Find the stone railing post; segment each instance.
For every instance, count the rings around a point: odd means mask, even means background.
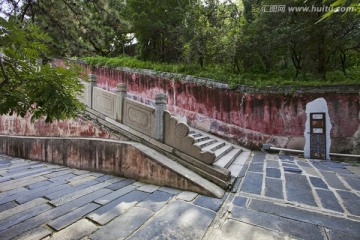
[[[121,123],[123,123],[123,119],[124,105],[125,99],[127,96],[127,85],[124,83],[120,83],[118,84],[117,85],[117,90],[116,107],[115,111],[116,115],[116,120]]]
[[[156,140],[163,142],[164,138],[164,112],[166,109],[166,95],[163,93],[157,93],[155,99],[155,134]]]
[[[89,108],[92,108],[93,106],[93,87],[96,87],[96,75],[94,74],[90,74],[88,75],[89,77],[89,82],[90,80],[88,87],[87,95],[86,104]]]

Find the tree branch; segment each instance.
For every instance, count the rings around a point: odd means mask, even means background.
[[[19,75],[14,67],[14,65],[13,67],[10,63],[6,63],[13,71],[18,78],[20,79],[20,84],[16,87],[12,89],[14,89],[20,86],[25,82],[23,78]]]
[[[5,69],[3,62],[3,53],[0,53],[0,64],[1,70],[3,74],[5,79],[0,84],[0,89],[2,89],[2,87],[9,83],[9,77]]]

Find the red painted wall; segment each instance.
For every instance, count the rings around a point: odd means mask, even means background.
[[[103,129],[99,128],[90,121],[79,117],[79,118],[60,121],[55,121],[52,123],[45,123],[44,119],[40,119],[33,122],[32,123],[30,113],[23,118],[22,118],[14,114],[13,116],[8,115],[0,116],[0,134],[5,135],[33,136],[56,137],[83,137],[106,138],[110,138],[110,135]]]
[[[90,67],[85,64],[87,72],[97,75],[97,86],[115,92],[117,83],[127,83],[129,96],[146,103],[155,99],[155,93],[163,92],[167,94],[168,103],[167,107],[169,111],[178,116],[186,119],[190,125],[236,141],[241,144],[250,147],[259,147],[266,142],[283,147],[302,149],[304,145],[304,133],[306,117],[305,110],[307,103],[317,98],[323,97],[328,103],[329,113],[333,127],[331,132],[332,142],[332,151],[337,152],[360,152],[360,122],[359,118],[360,106],[360,86],[355,86],[355,90],[341,92],[335,88],[333,90],[318,88],[290,94],[271,93],[265,89],[260,93],[254,93],[235,90],[231,90],[223,84],[212,84],[208,81],[198,82],[194,80],[177,80],[168,78],[165,74],[155,74],[151,71],[135,72],[118,69],[110,69],[102,67]]]

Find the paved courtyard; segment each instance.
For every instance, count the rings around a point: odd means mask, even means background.
[[[360,168],[349,164],[331,162],[311,161],[284,155],[274,155],[255,152],[250,162],[245,166],[247,170],[241,183],[233,193],[228,192],[222,199],[213,198],[169,188],[150,185],[118,177],[39,162],[32,161],[0,155],[0,239],[164,239],[322,239],[360,239]]]

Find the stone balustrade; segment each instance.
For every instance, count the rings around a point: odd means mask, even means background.
[[[108,117],[149,137],[165,144],[198,160],[207,164],[212,164],[215,160],[215,154],[209,151],[203,151],[198,147],[194,145],[195,139],[189,133],[189,126],[185,123],[181,122],[175,117],[170,115],[166,110],[166,95],[163,93],[156,94],[155,101],[155,107],[138,102],[127,97],[127,89],[126,85],[122,83],[118,84],[116,93],[104,90],[100,88],[96,87],[96,76],[90,73],[89,82],[84,82],[84,88],[83,95],[78,98],[88,107]]]

